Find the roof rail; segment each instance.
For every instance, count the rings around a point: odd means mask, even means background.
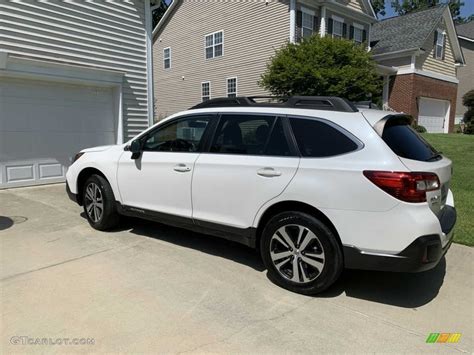
[[[225,97],[212,99],[202,102],[190,108],[193,109],[218,107],[248,106],[267,107],[279,107],[296,108],[335,111],[346,112],[358,112],[357,108],[354,104],[347,100],[339,97],[331,96],[295,96],[289,97],[267,96],[241,96],[231,98]],[[258,100],[267,100],[267,102],[261,102]]]

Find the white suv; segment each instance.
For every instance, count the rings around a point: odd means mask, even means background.
[[[257,98],[238,97],[209,100],[187,111],[173,115],[153,126],[126,144],[85,149],[78,154],[67,173],[67,190],[71,199],[82,205],[92,227],[101,230],[110,229],[117,225],[120,215],[136,216],[222,237],[259,249],[271,280],[282,287],[304,294],[314,294],[325,289],[335,282],[344,267],[389,271],[423,271],[434,267],[450,246],[456,217],[452,193],[449,188],[452,171],[451,161],[440,154],[410,127],[411,119],[405,115],[374,110],[360,111],[347,101],[333,97],[293,97],[278,103],[261,103]]]

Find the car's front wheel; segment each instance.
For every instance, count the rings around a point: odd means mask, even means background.
[[[106,179],[99,175],[91,175],[84,184],[83,193],[83,204],[85,213],[89,223],[94,229],[101,230],[108,230],[118,225],[119,221],[119,216],[116,209],[114,194],[110,185]]]
[[[335,235],[323,222],[309,214],[295,211],[281,213],[270,219],[263,231],[260,243],[260,251],[270,279],[276,284],[291,291],[303,294],[316,294],[326,289],[336,281],[343,268],[343,256]]]

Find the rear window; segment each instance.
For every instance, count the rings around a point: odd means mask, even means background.
[[[358,149],[358,145],[350,138],[339,130],[322,121],[311,119],[296,118],[292,117],[290,121],[292,129],[298,145],[299,150],[304,157],[328,157],[347,153]]]
[[[426,141],[410,126],[405,123],[407,122],[400,122],[393,119],[389,119],[384,128],[382,138],[385,142],[392,150],[396,154],[401,157],[414,160],[423,161],[433,161],[441,158],[440,153]]]

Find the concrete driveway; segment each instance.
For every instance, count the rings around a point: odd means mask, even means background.
[[[108,233],[93,231],[81,214],[82,210],[67,199],[63,184],[48,186],[0,191],[1,289],[1,348],[3,353],[24,352],[147,352],[151,353],[212,352],[294,353],[339,352],[473,352],[473,249],[455,244],[435,270],[420,274],[400,274],[354,271],[346,271],[336,285],[319,297],[301,296],[276,287],[269,281],[256,253],[245,247],[215,238],[139,220],[127,220],[120,230]],[[463,333],[458,344],[425,344],[426,338],[432,332]],[[57,343],[63,338],[88,344],[66,345]]]

